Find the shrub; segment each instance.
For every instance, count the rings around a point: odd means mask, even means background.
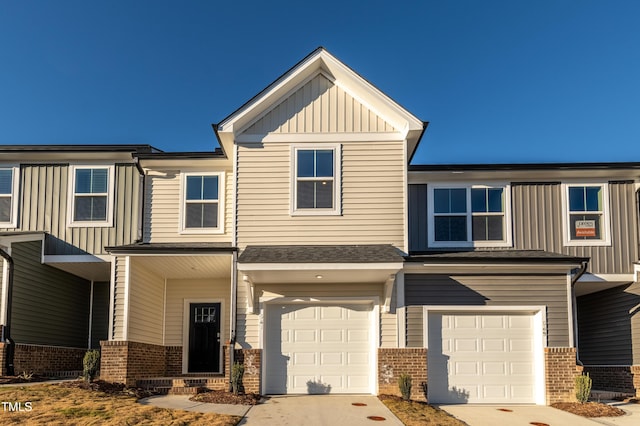
[[[575,387],[576,397],[579,403],[583,403],[587,402],[588,398],[589,398],[592,386],[592,380],[587,373],[586,375],[583,374],[575,378]]]
[[[245,368],[244,364],[243,364],[237,362],[233,365],[231,373],[232,390],[235,395],[239,393],[242,386],[242,381],[244,373]]]
[[[404,373],[399,376],[398,381],[399,388],[403,399],[406,401],[410,400],[412,384],[412,380],[410,375]]]
[[[97,350],[90,350],[85,353],[83,360],[83,378],[87,381],[92,381],[95,377],[99,368],[100,362],[100,352]]]

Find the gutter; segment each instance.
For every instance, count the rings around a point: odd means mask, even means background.
[[[14,375],[14,363],[15,343],[10,336],[10,329],[12,313],[12,296],[13,288],[14,266],[14,262],[11,256],[7,252],[0,248],[0,256],[4,258],[9,264],[7,280],[6,323],[2,328],[1,342],[5,343],[7,347],[5,358],[6,375]]]
[[[145,202],[146,180],[146,175],[144,171],[139,162],[139,158],[136,156],[134,156],[134,164],[140,175],[141,184],[140,203],[140,216],[138,220],[138,233],[136,242],[142,242],[144,237],[143,234],[144,221],[145,209]]]
[[[577,318],[577,303],[575,295],[575,286],[579,279],[586,273],[589,261],[590,260],[582,260],[580,267],[571,280],[571,295],[573,307],[573,324],[574,344],[576,351],[576,361],[578,365],[583,366],[584,364],[580,361],[579,354]]]

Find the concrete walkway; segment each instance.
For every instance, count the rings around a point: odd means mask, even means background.
[[[596,422],[549,406],[533,405],[482,405],[461,404],[457,405],[441,405],[438,407],[453,415],[471,426],[496,426],[500,425],[519,426],[531,426],[532,422],[537,422],[553,426],[561,426],[565,425],[578,426],[597,426]]]
[[[141,404],[173,409],[179,409],[198,412],[211,412],[245,417],[238,425],[278,425],[333,426],[344,425],[355,426],[366,425],[371,426],[373,422],[367,416],[378,416],[386,419],[375,423],[390,426],[403,426],[402,422],[376,397],[355,395],[351,396],[318,395],[286,396],[276,396],[267,398],[265,402],[254,406],[201,403],[189,401],[189,395],[167,395],[146,398],[139,400]],[[352,403],[367,404],[363,406],[356,406]]]

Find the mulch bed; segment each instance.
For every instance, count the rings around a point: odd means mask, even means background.
[[[625,411],[615,407],[606,404],[595,402],[588,402],[583,404],[575,402],[576,403],[555,403],[551,405],[552,407],[578,415],[585,417],[615,417],[625,415]]]
[[[242,394],[234,395],[233,393],[221,391],[205,391],[192,396],[189,400],[196,402],[200,402],[220,404],[247,405],[255,405],[261,402],[262,396],[258,394],[248,393],[250,394]]]
[[[108,382],[101,380],[97,380],[90,382],[83,380],[74,380],[76,381],[65,382],[60,384],[61,387],[84,389],[87,390],[102,392],[109,395],[122,395],[133,396],[138,399],[148,397],[154,395],[154,393],[141,388],[127,387],[124,384]]]

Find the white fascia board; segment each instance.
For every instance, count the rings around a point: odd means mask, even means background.
[[[238,271],[272,271],[317,270],[383,270],[398,271],[402,269],[404,263],[238,263]]]
[[[42,259],[42,263],[94,263],[111,262],[111,256],[99,255],[43,255]]]
[[[629,274],[600,274],[586,273],[579,278],[577,282],[631,282],[636,281],[636,273],[637,275],[639,265],[635,265],[636,267],[635,273]]]
[[[22,234],[8,235],[0,236],[0,244],[7,247],[10,247],[12,243],[16,243],[38,241],[44,241],[45,236],[44,232],[36,232],[32,233],[26,233]]]
[[[447,263],[437,264],[425,263],[427,264],[418,263],[417,265],[405,264],[404,269],[405,273],[423,273],[427,274],[434,273],[456,274],[463,273],[485,273],[493,271],[537,274],[551,272],[565,273],[580,266],[579,264],[532,263],[524,263],[520,264],[512,263],[500,263],[482,262],[480,263]]]

